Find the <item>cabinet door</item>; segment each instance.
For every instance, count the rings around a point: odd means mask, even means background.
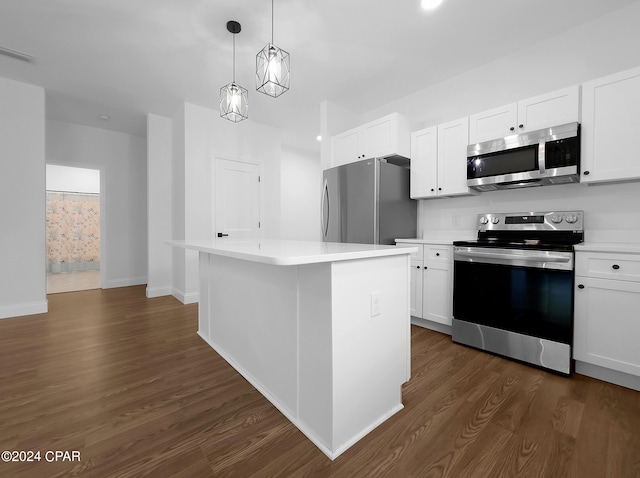
[[[513,103],[487,111],[475,114],[469,117],[469,127],[468,144],[472,144],[516,134],[517,116],[517,104]]]
[[[469,190],[466,184],[467,180],[466,166],[467,154],[468,122],[468,116],[458,120],[438,125],[438,139],[437,143],[438,155],[438,163],[437,170],[438,184],[437,188],[439,196],[448,196],[469,194]]]
[[[411,133],[411,144],[410,197],[416,199],[437,196],[437,127],[436,126]]]
[[[640,156],[636,139],[640,128],[640,68],[636,68],[585,83],[582,87],[582,102],[583,114],[582,125],[581,182],[590,182],[640,179]]]
[[[541,95],[518,102],[518,112],[517,117],[518,121],[517,132],[528,132],[573,122],[579,122],[579,85],[574,86]]]
[[[390,115],[363,125],[363,139],[362,154],[364,154],[364,158],[384,157],[393,154],[397,151],[396,144],[396,131],[397,119],[396,115]]]
[[[576,283],[574,309],[574,359],[634,375],[640,376],[640,315],[640,283],[580,277],[576,276]]]
[[[423,306],[423,261],[416,261],[412,260],[411,263],[410,288],[411,288],[410,295],[410,315],[415,317],[422,318]]]
[[[338,166],[357,161],[362,158],[361,147],[361,128],[356,128],[334,136],[332,138],[332,167]]]
[[[422,304],[423,318],[429,320],[447,325],[452,325],[452,279],[451,266],[449,263],[425,262],[423,272],[423,291]]]

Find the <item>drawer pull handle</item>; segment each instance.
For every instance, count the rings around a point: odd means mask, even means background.
[[[417,269],[420,269],[420,266],[416,266]]]
[[[582,284],[579,284],[578,287],[579,289],[583,289],[586,287]]]
[[[436,256],[439,257],[440,255],[440,253],[436,253]]]
[[[615,270],[621,269],[619,268],[621,267],[617,264],[615,264],[611,267]]]

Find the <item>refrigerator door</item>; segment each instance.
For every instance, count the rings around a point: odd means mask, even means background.
[[[327,242],[360,243],[375,244],[376,210],[376,167],[378,161],[370,159],[326,170],[324,174],[322,197],[322,224],[323,240]]]
[[[379,168],[379,211],[378,215],[379,231],[379,244],[395,244],[395,238],[409,238],[416,237],[417,227],[417,201],[410,199],[410,170],[403,167],[381,162]]]

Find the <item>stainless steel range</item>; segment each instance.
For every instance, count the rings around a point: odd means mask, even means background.
[[[583,211],[553,211],[516,213],[482,214],[477,218],[478,240],[454,242],[454,289],[452,335],[455,342],[468,345],[567,374],[571,372],[571,350],[573,333],[574,245],[584,240]]]

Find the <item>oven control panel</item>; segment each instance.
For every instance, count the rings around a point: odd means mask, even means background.
[[[581,232],[584,230],[583,221],[584,211],[549,211],[543,212],[493,213],[479,214],[477,222],[478,231],[533,231],[570,231]]]

